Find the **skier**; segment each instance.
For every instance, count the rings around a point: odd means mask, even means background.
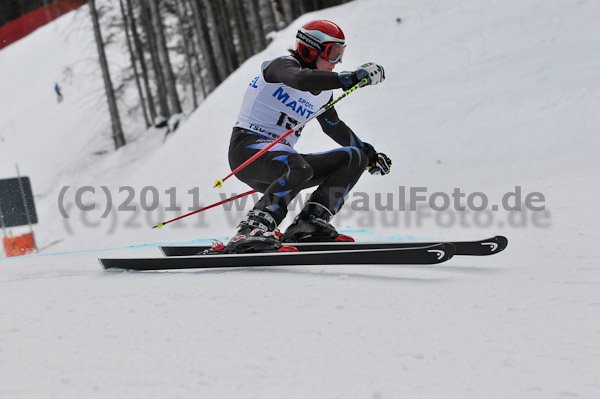
[[[59,87],[58,83],[55,83],[54,89],[57,95],[57,102],[60,103],[63,101],[63,97],[60,86]]]
[[[292,149],[301,132],[290,135],[236,174],[237,178],[264,195],[238,226],[237,233],[222,250],[232,253],[275,251],[282,249],[282,242],[323,241],[354,241],[351,237],[340,235],[329,222],[342,206],[347,195],[364,171],[384,175],[390,173],[391,161],[385,154],[377,152],[372,145],[362,141],[339,117],[333,107],[317,117],[323,131],[342,147],[322,153],[301,154]],[[374,63],[367,63],[350,72],[333,73],[336,63],[341,63],[345,48],[345,37],[341,29],[332,21],[318,20],[303,25],[297,32],[295,49],[290,49],[290,55],[264,62],[259,73],[248,85],[231,138],[229,150],[229,164],[233,170],[295,125],[303,121],[333,99],[332,89],[349,89],[366,77],[368,85],[376,85],[385,79],[384,68]],[[276,229],[287,213],[287,206],[301,189],[318,186],[300,213],[282,236]]]

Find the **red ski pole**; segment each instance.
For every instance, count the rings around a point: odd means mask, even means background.
[[[359,88],[364,86],[369,81],[365,78],[350,89],[343,93],[341,96],[322,107],[315,113],[301,123],[295,126],[284,134],[269,144],[268,146],[261,150],[235,169],[224,178],[215,181],[215,185],[212,187],[222,187],[223,182],[228,179],[253,162],[262,155],[291,134],[300,129],[311,120],[317,117],[332,107],[338,102]]]
[[[160,229],[165,225],[184,218],[192,215],[209,209],[226,203],[237,199],[258,192],[255,190],[251,190],[244,193],[237,195],[216,203],[212,204],[189,213],[176,218],[172,219],[168,221],[162,222],[152,227],[153,229],[156,228]]]

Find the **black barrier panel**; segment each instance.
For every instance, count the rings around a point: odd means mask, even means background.
[[[6,23],[10,21],[14,20],[40,7],[43,7],[45,2],[42,0],[2,0],[0,3],[0,26],[2,26]],[[47,3],[52,3],[52,0],[48,0]]]
[[[9,227],[28,225],[27,215],[18,177],[10,179],[4,179],[0,180],[0,207],[1,213],[0,218],[3,217],[4,226]],[[21,177],[21,181],[31,223],[35,225],[38,221],[30,181],[28,177]],[[0,226],[2,224],[0,219]]]

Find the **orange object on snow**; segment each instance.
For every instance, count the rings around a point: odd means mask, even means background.
[[[28,233],[15,237],[10,236],[8,237],[4,237],[3,240],[6,256],[9,257],[24,255],[31,253],[35,251],[35,245],[34,240],[33,233]]]

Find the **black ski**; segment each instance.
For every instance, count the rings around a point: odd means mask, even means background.
[[[455,252],[455,248],[452,244],[444,243],[424,247],[341,250],[290,252],[279,252],[244,254],[218,254],[154,258],[128,258],[98,259],[104,269],[116,268],[134,270],[161,270],[207,268],[227,268],[265,266],[325,265],[354,264],[437,264],[452,258]]]
[[[359,242],[316,242],[312,243],[294,243],[286,244],[297,247],[301,252],[308,251],[321,251],[342,250],[346,251],[350,250],[369,249],[406,248],[427,246],[436,244],[436,242],[375,242],[371,243]],[[464,241],[450,242],[456,247],[456,251],[455,255],[466,255],[479,256],[492,255],[501,252],[507,247],[508,241],[506,237],[502,236],[496,236],[488,239],[473,241]],[[159,247],[166,256],[189,256],[198,254],[210,248],[210,246],[165,246]]]

